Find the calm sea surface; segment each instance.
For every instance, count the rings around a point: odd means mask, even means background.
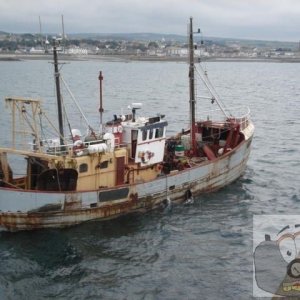
[[[256,129],[250,159],[244,176],[229,186],[217,192],[201,196],[195,200],[195,204],[174,206],[169,210],[131,216],[103,223],[93,222],[62,230],[48,230],[13,233],[0,233],[0,299],[224,299],[248,299],[252,297],[253,261],[252,247],[253,215],[272,214],[300,214],[300,64],[270,63],[214,62],[206,64],[211,80],[227,106],[249,105]],[[98,124],[99,91],[98,73],[101,69],[104,74],[104,105],[106,113],[105,120],[111,119],[114,113],[127,112],[127,106],[133,102],[142,102],[144,106],[140,114],[152,115],[158,112],[165,114],[169,124],[169,135],[187,125],[188,97],[187,65],[183,63],[165,62],[133,62],[77,61],[63,66],[63,76],[94,126]],[[24,96],[43,99],[46,109],[50,115],[55,115],[55,104],[52,65],[45,61],[23,61],[19,62],[0,62],[0,136],[1,146],[9,146],[8,115],[5,111],[4,96]],[[83,120],[74,112],[69,119],[82,128]],[[198,102],[198,110],[202,110],[202,103]]]

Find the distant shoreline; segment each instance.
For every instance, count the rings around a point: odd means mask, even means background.
[[[148,56],[126,55],[83,55],[79,56],[73,55],[68,55],[64,54],[59,56],[61,60],[74,61],[88,61],[92,60],[107,61],[124,61],[128,62],[133,61],[161,62],[186,62],[188,58],[184,57],[164,57]],[[294,58],[281,57],[275,58],[258,58],[236,57],[213,57],[211,58],[201,58],[202,61],[209,62],[266,62],[289,63],[300,63],[300,57]],[[0,62],[4,61],[9,62],[21,61],[28,60],[52,60],[52,55],[48,54],[0,54]]]

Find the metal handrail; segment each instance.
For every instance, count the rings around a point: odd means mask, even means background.
[[[249,122],[251,113],[249,107],[243,106],[238,106],[230,109],[226,109],[229,115],[229,117],[224,116],[223,112],[224,111],[219,108],[217,108],[213,110],[206,111],[202,111],[199,119],[206,120],[210,120],[222,123],[230,121],[234,121],[240,124],[242,130],[246,127],[247,127]],[[246,111],[246,112],[241,115],[242,116],[235,117],[232,113],[233,111],[239,109],[241,112],[241,108]],[[219,116],[219,121],[218,119]]]

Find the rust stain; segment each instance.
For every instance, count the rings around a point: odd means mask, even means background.
[[[82,207],[80,195],[68,195],[65,200],[63,209],[54,211],[34,211],[30,213],[4,213],[0,212],[0,227],[10,231],[25,230],[29,230],[43,228],[64,227],[74,225],[95,219],[108,219],[117,217],[121,215],[136,211],[145,211],[157,208],[166,197],[165,191],[152,195],[147,195],[140,198],[137,193],[131,193],[126,201],[105,204],[87,208]],[[186,185],[184,183],[176,188],[170,195],[171,200],[175,202],[180,202],[184,201],[184,194],[189,188],[194,196],[206,192],[214,191],[219,189],[236,179],[241,173],[245,167],[248,155],[229,171],[229,163],[221,169],[222,164],[218,161],[214,162],[215,166],[212,168],[210,173],[203,177]]]

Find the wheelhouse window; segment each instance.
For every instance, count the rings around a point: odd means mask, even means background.
[[[149,139],[150,141],[153,137],[153,129],[150,129],[149,132]]]
[[[155,138],[159,138],[163,137],[164,131],[164,127],[159,127],[161,128],[156,128],[155,134]]]
[[[142,133],[142,139],[144,142],[147,138],[147,130],[143,130]]]

